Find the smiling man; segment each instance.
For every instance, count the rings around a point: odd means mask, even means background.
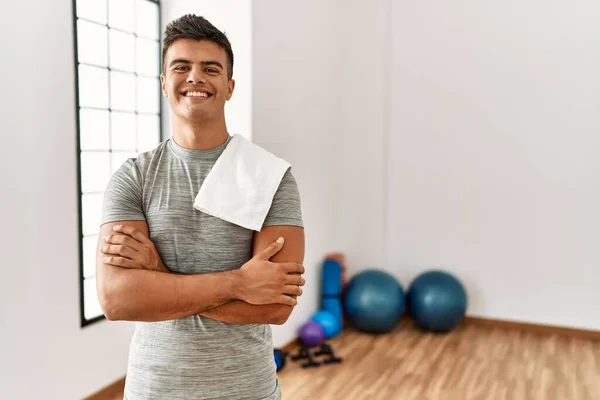
[[[167,399],[281,399],[280,390],[276,376],[270,324],[281,324],[286,321],[302,292],[303,279],[304,235],[298,188],[290,169],[286,171],[276,191],[261,230],[257,232],[198,211],[193,206],[195,197],[214,164],[232,139],[226,127],[224,105],[234,94],[233,54],[227,37],[201,16],[186,15],[170,23],[166,28],[163,49],[162,91],[172,110],[172,138],[164,141],[153,150],[126,161],[112,177],[105,191],[101,230],[97,253],[97,283],[100,302],[107,319],[137,321],[131,343],[125,390],[126,400]]]

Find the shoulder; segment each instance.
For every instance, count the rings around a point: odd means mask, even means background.
[[[285,173],[276,192],[272,202],[271,207],[263,225],[265,226],[280,225],[293,225],[303,227],[302,209],[299,189],[290,167]]]
[[[137,157],[129,159],[129,160],[142,175],[145,175],[145,173],[159,162],[166,152],[165,151],[171,139],[166,139],[160,143],[154,148],[148,151],[140,153]]]
[[[156,147],[148,151],[143,152],[134,157],[131,157],[125,160],[114,172],[112,179],[124,179],[122,178],[131,179],[137,181],[142,181],[149,171],[155,170],[164,153],[169,140],[165,140],[157,145]]]
[[[287,192],[291,191],[295,193],[293,194],[299,195],[298,190],[298,185],[293,173],[291,167],[286,170],[285,174],[284,174],[279,187],[279,191],[284,190],[282,191]]]

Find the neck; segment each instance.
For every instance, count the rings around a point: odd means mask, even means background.
[[[227,140],[228,134],[226,124],[224,118],[213,121],[195,121],[183,120],[173,115],[172,128],[173,140],[179,145],[184,148],[192,150],[205,150],[217,147],[222,144]]]

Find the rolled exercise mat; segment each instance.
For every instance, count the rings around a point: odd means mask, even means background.
[[[336,334],[341,332],[343,325],[343,311],[341,298],[342,282],[342,265],[336,260],[326,259],[323,264],[322,275],[322,296],[321,309],[331,312],[335,317],[338,323],[339,330]]]

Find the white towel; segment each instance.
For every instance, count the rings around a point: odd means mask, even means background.
[[[195,199],[194,208],[203,212],[251,230],[260,231],[271,206],[273,198],[287,169],[291,166],[288,162],[276,156],[259,146],[249,141],[240,135],[234,134],[207,176],[200,189]]]

